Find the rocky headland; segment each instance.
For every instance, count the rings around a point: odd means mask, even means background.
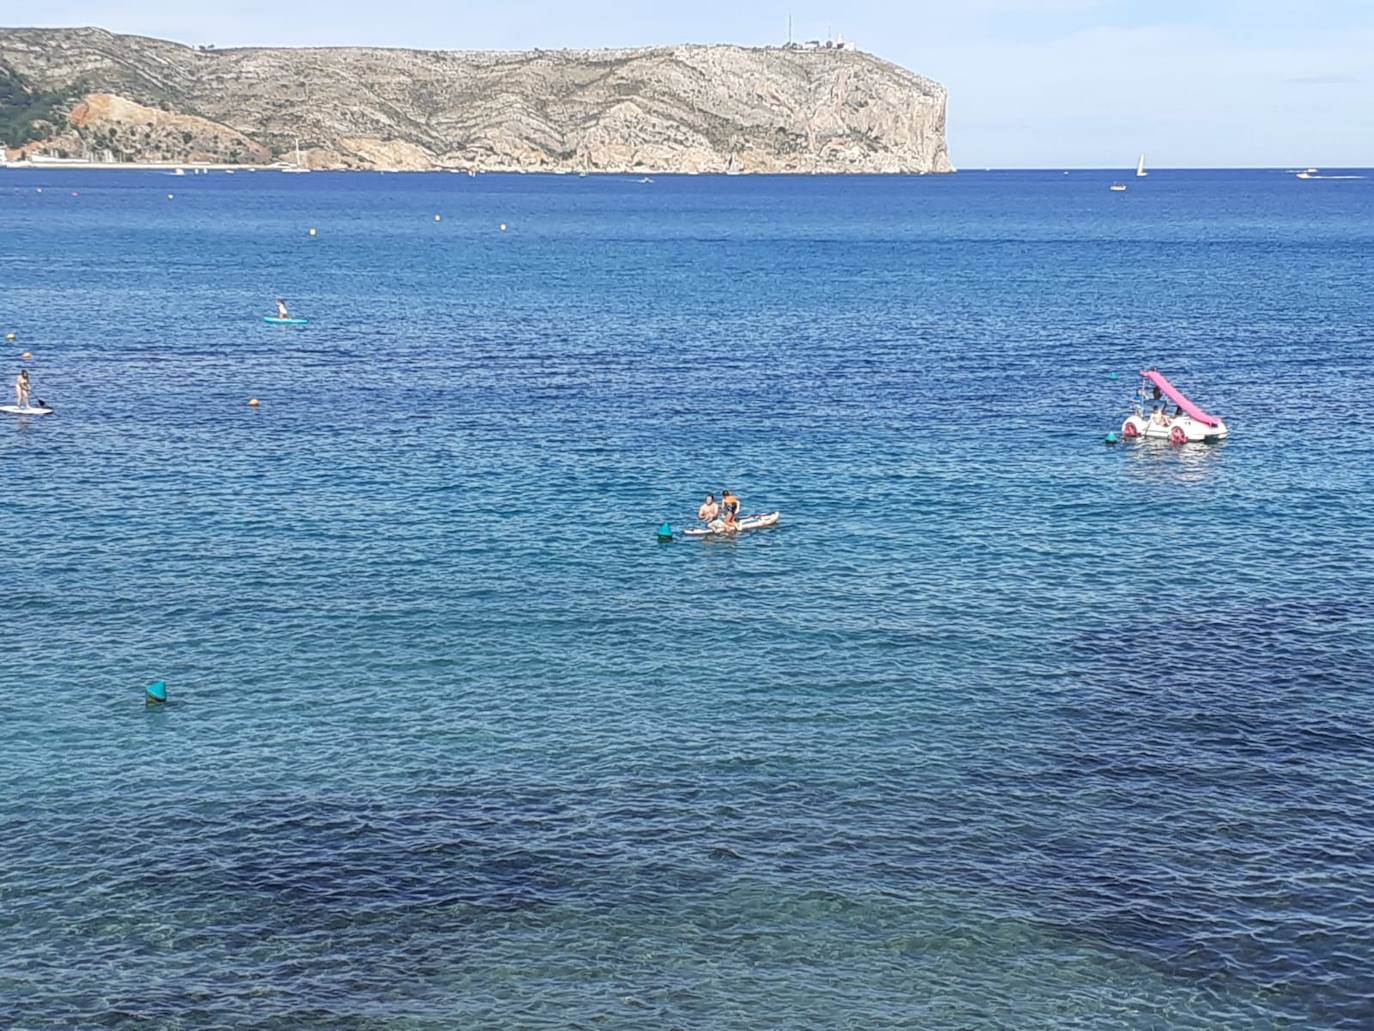
[[[723,45],[688,45],[626,50],[466,52],[355,48],[246,48],[215,50],[92,29],[0,29],[0,133],[12,158],[33,154],[124,161],[267,163],[298,160],[310,168],[582,172],[936,173],[953,171],[945,140],[946,93],[942,85],[852,48],[746,48]]]

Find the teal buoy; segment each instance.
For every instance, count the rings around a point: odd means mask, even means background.
[[[664,522],[658,529],[656,533],[657,539],[661,542],[665,542],[672,541],[674,536],[673,529],[668,522]]]
[[[167,700],[167,689],[165,681],[160,680],[150,684],[146,687],[145,700],[145,704],[164,704]]]
[[[1115,381],[1118,379],[1118,375],[1115,371],[1110,374],[1110,380]]]
[[[1118,432],[1109,432],[1105,438],[1105,443],[1110,445],[1118,443],[1120,439]]]

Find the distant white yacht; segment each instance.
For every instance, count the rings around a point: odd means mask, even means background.
[[[1109,189],[1113,192],[1127,192],[1127,185],[1124,183],[1117,182],[1110,184]]]
[[[1365,176],[1348,174],[1340,175],[1332,175],[1320,174],[1318,169],[1314,168],[1309,168],[1297,173],[1296,177],[1300,179],[1311,180],[1356,180],[1363,179]]]
[[[1149,174],[1146,170],[1145,165],[1145,155],[1142,153],[1139,158],[1136,173],[1136,177],[1145,177]]]

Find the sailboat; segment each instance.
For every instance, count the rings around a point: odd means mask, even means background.
[[[295,165],[282,168],[281,170],[285,172],[296,173],[306,173],[312,170],[302,164],[302,158],[298,136],[295,139]]]
[[[1145,155],[1142,153],[1139,158],[1136,173],[1136,177],[1145,177],[1149,174],[1145,168]]]

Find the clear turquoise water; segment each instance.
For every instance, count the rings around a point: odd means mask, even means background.
[[[0,999],[16,1027],[1365,1028],[1374,1020],[1374,685],[1374,180],[1301,183],[1279,172],[1159,172],[1121,197],[1104,189],[1114,173],[999,173],[905,180],[268,175],[0,173],[0,329],[17,332],[53,418],[0,422],[4,603],[0,607]],[[1156,364],[1234,430],[1220,447],[1104,447],[1139,367]],[[727,486],[784,524],[731,542],[654,542],[658,522],[686,523],[703,493]],[[262,324],[277,293],[312,322],[304,331]],[[145,711],[142,685],[166,677],[173,704]]]

